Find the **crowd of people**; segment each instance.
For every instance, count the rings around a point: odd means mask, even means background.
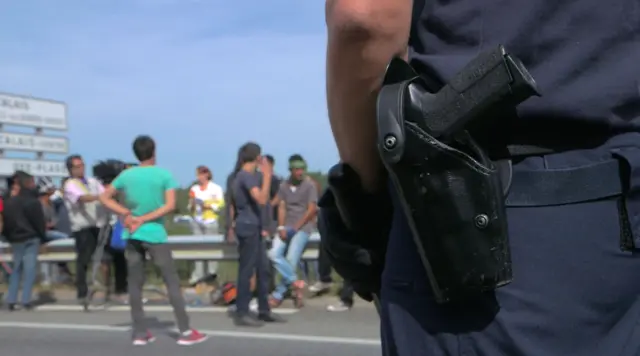
[[[61,279],[75,278],[76,296],[79,303],[85,303],[90,293],[87,278],[97,251],[107,297],[130,304],[133,323],[133,343],[140,346],[154,340],[144,325],[143,298],[144,264],[148,255],[160,271],[181,332],[180,344],[189,345],[203,341],[206,337],[190,327],[179,279],[167,241],[165,218],[176,210],[176,191],[179,187],[170,172],[155,165],[155,142],[149,136],[139,136],[133,144],[133,150],[140,163],[123,169],[114,179],[106,180],[88,176],[83,158],[79,155],[69,156],[65,162],[70,176],[64,179],[59,190],[50,178],[38,178],[18,170],[8,181],[9,190],[2,199],[2,236],[11,246],[14,262],[7,268],[9,287],[4,303],[9,311],[33,309],[32,290],[38,275],[38,253],[48,242],[72,237],[75,242],[76,259],[73,274],[64,263],[54,265],[42,264],[40,270],[40,283],[46,285],[54,282],[51,271]],[[274,175],[275,157],[262,154],[260,146],[251,142],[239,148],[237,163],[231,175],[227,178],[226,189],[215,183],[209,167],[199,166],[196,170],[197,180],[189,190],[188,223],[194,235],[212,235],[222,231],[227,240],[237,243],[239,254],[238,278],[236,283],[235,324],[242,326],[257,326],[271,322],[284,322],[272,309],[280,306],[287,295],[292,297],[297,308],[303,306],[306,283],[298,277],[298,266],[309,239],[315,229],[319,183],[306,174],[307,164],[302,155],[294,154],[288,159],[289,177],[281,178]],[[319,257],[319,281],[308,288],[312,293],[321,294],[332,288],[331,268],[322,252]],[[195,262],[189,281],[192,286],[217,273],[217,262]],[[125,226],[121,236],[127,243],[121,248],[102,242],[106,230],[109,238],[115,223]],[[353,303],[353,291],[345,284],[338,304],[327,307],[331,311],[349,310]],[[251,312],[249,306],[255,296],[258,302],[258,313]],[[274,289],[270,287],[274,269],[280,278]],[[224,213],[226,226],[218,225]]]

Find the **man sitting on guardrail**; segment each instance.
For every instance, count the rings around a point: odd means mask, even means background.
[[[155,142],[148,136],[138,136],[133,143],[134,154],[140,162],[139,166],[130,168],[124,171],[108,186],[100,197],[100,201],[108,208],[123,218],[126,229],[121,237],[127,241],[125,252],[128,264],[128,275],[130,306],[133,323],[133,345],[144,345],[155,340],[145,326],[145,319],[143,307],[143,288],[145,280],[145,260],[147,253],[159,269],[167,289],[169,300],[173,308],[180,334],[177,343],[181,345],[193,345],[205,340],[206,336],[191,328],[180,286],[180,281],[173,260],[171,249],[168,243],[168,236],[164,223],[164,217],[175,210],[177,183],[169,171],[156,166]],[[117,202],[114,197],[119,191],[124,193],[124,206]]]
[[[34,177],[24,172],[16,172],[15,177],[16,187],[14,187],[15,195],[9,198],[5,204],[4,236],[11,246],[13,262],[13,267],[9,282],[9,288],[6,301],[10,310],[15,310],[21,280],[22,278],[22,293],[21,304],[24,309],[32,309],[31,299],[32,288],[36,278],[37,270],[37,259],[41,242],[45,240],[46,226],[44,214],[40,203],[37,198],[37,192]]]
[[[298,265],[314,227],[314,222],[317,210],[317,186],[306,174],[306,163],[302,156],[296,154],[291,156],[289,160],[290,177],[280,185],[278,193],[279,200],[278,213],[278,234],[273,241],[269,256],[275,268],[281,276],[281,280],[271,296],[270,303],[273,308],[281,304],[285,294],[290,286],[292,287],[296,306],[301,308],[303,301],[303,295],[305,283],[297,278]]]

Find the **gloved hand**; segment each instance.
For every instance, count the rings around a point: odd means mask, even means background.
[[[329,187],[321,197],[318,204],[320,208],[318,222],[318,227],[321,238],[321,248],[325,249],[332,266],[342,277],[353,285],[354,290],[359,296],[368,301],[373,301],[373,294],[379,293],[381,276],[383,270],[388,236],[391,220],[391,206],[386,190],[382,193],[377,195],[370,195],[363,192],[359,184],[359,179],[355,173],[349,166],[339,165],[331,169],[329,173]]]

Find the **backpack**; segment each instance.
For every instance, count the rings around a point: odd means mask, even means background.
[[[111,233],[110,246],[112,249],[121,251],[126,248],[127,241],[124,238],[123,240],[124,226],[122,222],[119,218],[113,226]]]

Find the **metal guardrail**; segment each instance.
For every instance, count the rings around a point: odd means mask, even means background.
[[[225,261],[238,259],[237,246],[233,243],[225,242],[223,235],[184,235],[180,236],[170,236],[168,243],[172,248],[174,260],[193,261]],[[70,262],[75,261],[76,257],[75,248],[73,239],[64,239],[51,242],[47,245],[47,251],[40,254],[38,258],[40,262]],[[315,233],[311,235],[306,249],[301,260],[316,260],[318,257],[319,234]],[[0,260],[8,262],[12,262],[11,246],[6,243],[0,243]]]

